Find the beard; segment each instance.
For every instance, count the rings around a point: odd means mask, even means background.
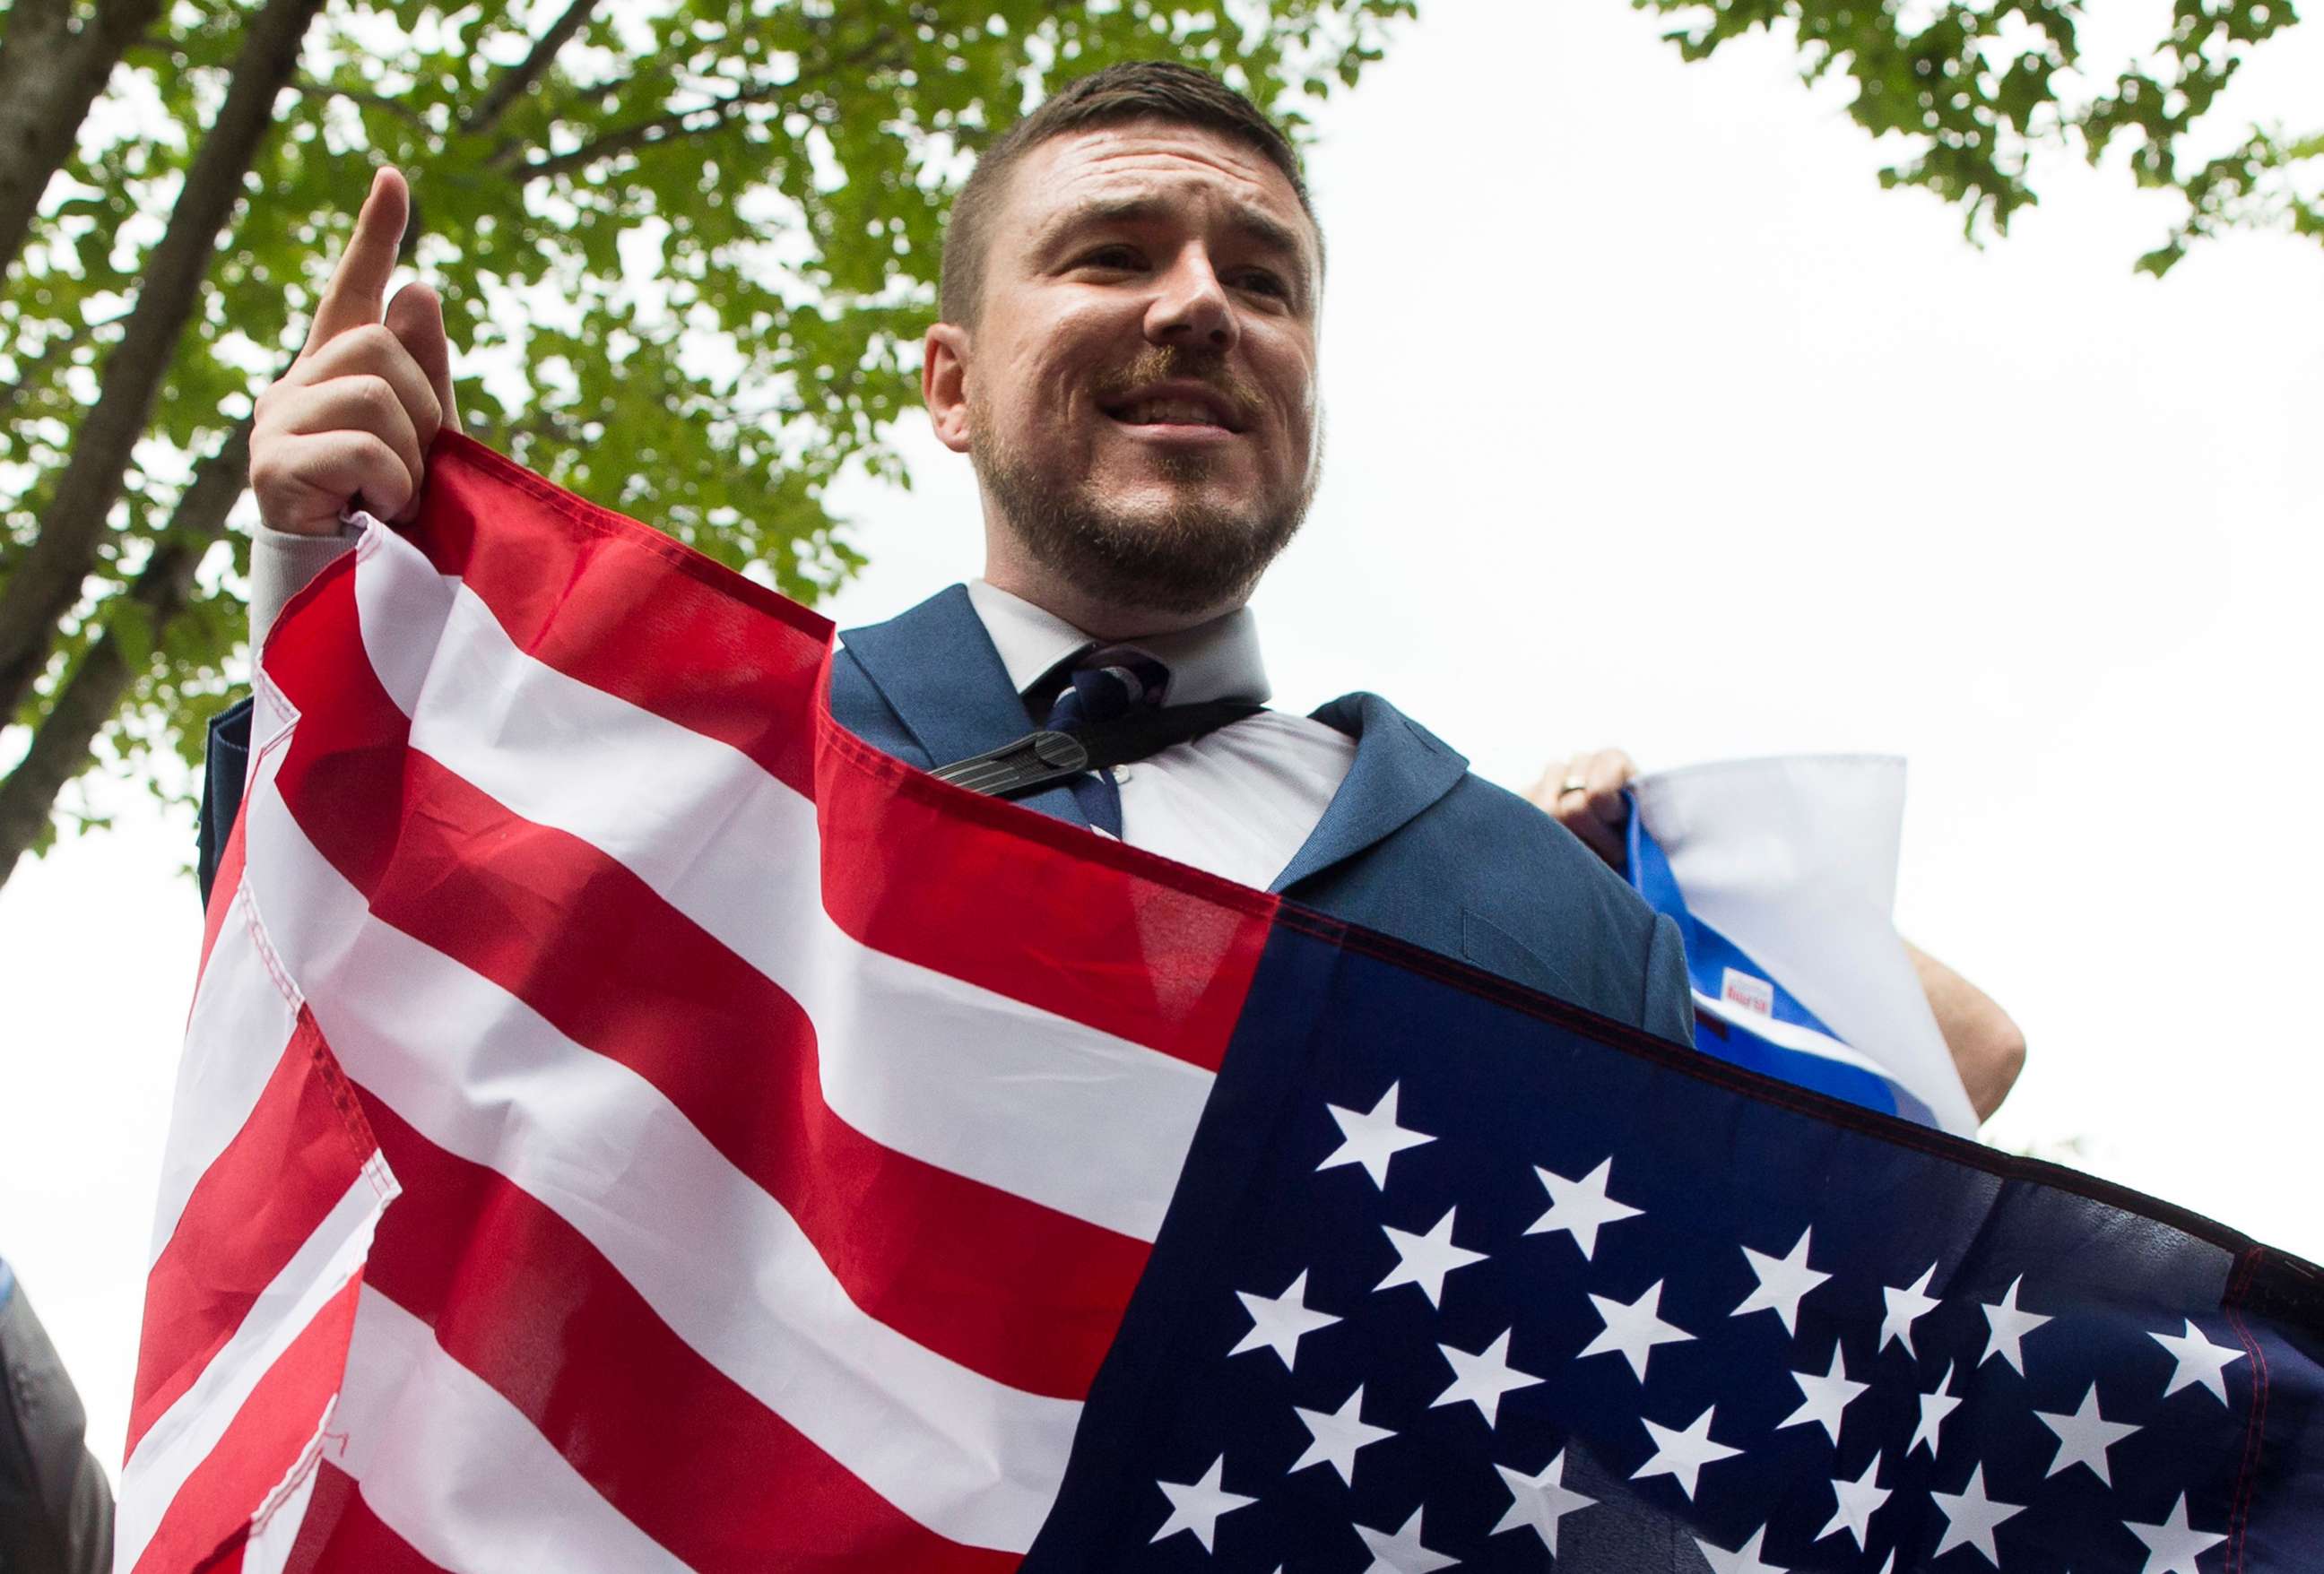
[[[1064,475],[991,434],[996,429],[984,410],[972,408],[972,458],[980,483],[1018,539],[1037,561],[1093,600],[1183,617],[1240,603],[1300,528],[1309,506],[1319,466],[1311,465],[1305,483],[1289,498],[1257,497],[1240,506],[1194,501],[1193,488],[1213,472],[1214,456],[1200,452],[1165,453],[1157,458],[1160,474],[1189,494],[1160,506],[1124,506],[1106,499],[1088,475]],[[1171,375],[1200,374],[1182,357],[1167,369],[1142,364],[1114,382],[1125,389]],[[1215,371],[1204,381],[1220,383]]]

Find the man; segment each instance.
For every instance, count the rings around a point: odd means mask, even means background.
[[[0,1259],[0,1569],[14,1574],[95,1574],[111,1567],[114,1506],[104,1472],[84,1445],[83,1406],[43,1328],[5,1261]]]
[[[838,721],[915,766],[937,768],[1010,744],[1041,724],[1069,729],[1147,716],[1162,740],[1151,756],[1025,795],[1026,805],[1456,958],[1676,1040],[1690,1039],[1692,1011],[1678,934],[1554,820],[1467,772],[1465,759],[1374,695],[1348,695],[1305,718],[1263,711],[1200,732],[1174,723],[1219,701],[1259,705],[1268,694],[1248,595],[1306,512],[1321,449],[1316,363],[1323,249],[1292,149],[1251,104],[1204,74],[1168,63],[1117,66],[1068,86],[992,146],[958,197],[946,235],[939,320],[926,335],[923,391],[938,438],[976,467],[986,540],[986,573],[885,623],[845,632],[830,696]],[[438,299],[417,284],[381,308],[409,198],[392,170],[377,179],[298,364],[260,399],[251,472],[263,522],[254,558],[254,624],[262,631],[290,592],[347,543],[338,520],[351,503],[407,518],[420,495],[427,443],[456,416]],[[242,773],[231,723],[215,742],[208,843],[221,841]]]

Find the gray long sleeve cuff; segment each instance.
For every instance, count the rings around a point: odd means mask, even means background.
[[[327,566],[354,546],[361,533],[359,526],[345,525],[334,535],[311,536],[275,530],[261,523],[254,528],[251,561],[249,605],[249,637],[253,658],[287,603]]]

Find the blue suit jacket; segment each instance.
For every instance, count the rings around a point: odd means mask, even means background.
[[[1318,824],[1272,888],[1299,904],[1451,957],[1673,1040],[1692,1042],[1692,1008],[1680,934],[1572,835],[1528,803],[1468,773],[1466,759],[1375,695],[1358,693],[1330,702],[1314,715],[1358,741],[1353,767]],[[834,664],[830,702],[836,720],[882,750],[923,769],[968,757],[1021,737],[1030,725],[1019,695],[962,585],[953,586],[891,621],[847,631]],[[212,732],[199,860],[205,894],[239,800],[247,759],[247,702],[221,716]],[[1060,786],[1019,800],[1033,809],[1086,825],[1072,792]]]
[[[1526,801],[1469,773],[1466,759],[1375,695],[1358,693],[1330,702],[1313,714],[1358,741],[1353,767],[1314,832],[1271,888],[1302,905],[1475,965],[1619,1021],[1690,1043],[1693,1012],[1680,934],[1568,832]],[[964,587],[954,585],[891,621],[844,632],[833,671],[831,703],[835,719],[884,751],[925,769],[1001,746],[1028,731],[1028,714]],[[1058,787],[1019,800],[1045,813],[1086,824],[1071,791]]]

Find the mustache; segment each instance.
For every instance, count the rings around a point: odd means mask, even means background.
[[[1171,381],[1192,381],[1203,383],[1223,400],[1238,423],[1246,426],[1257,419],[1263,403],[1259,391],[1230,364],[1224,352],[1176,345],[1149,346],[1129,362],[1100,379],[1094,390],[1100,402],[1118,401],[1145,385]]]

